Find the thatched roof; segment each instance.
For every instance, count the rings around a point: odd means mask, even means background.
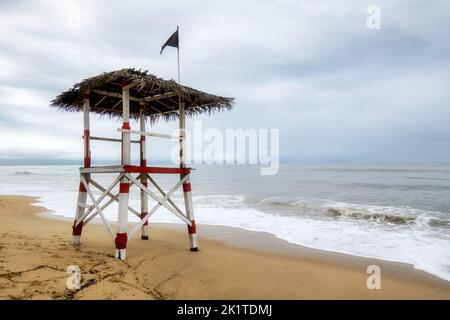
[[[144,103],[144,113],[153,121],[162,118],[166,120],[178,118],[178,100],[180,94],[185,100],[185,112],[189,116],[223,110],[230,110],[233,106],[233,99],[210,94],[181,85],[172,80],[164,80],[141,70],[129,69],[123,69],[115,71],[108,72],[86,79],[76,84],[70,89],[62,93],[51,102],[52,106],[64,111],[77,112],[83,111],[83,96],[89,90],[90,107],[92,112],[113,117],[122,117],[122,106],[121,99],[123,83],[130,83],[130,118],[137,118],[139,114],[139,104]]]

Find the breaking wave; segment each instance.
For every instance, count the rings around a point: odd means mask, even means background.
[[[450,187],[446,181],[450,181],[450,170],[398,170],[382,169],[353,170],[332,169],[339,173],[340,184],[330,184],[329,172],[298,167],[291,169],[286,170],[265,185],[256,183],[250,174],[233,168],[238,175],[223,179],[225,185],[218,188],[209,171],[203,174],[199,171],[196,175],[200,182],[193,195],[196,218],[200,224],[220,225],[270,233],[288,242],[313,248],[412,264],[418,269],[426,271],[450,281],[450,204],[448,198]],[[76,189],[79,179],[77,166],[69,167],[1,167],[0,194],[21,194],[41,197],[40,204],[60,215],[73,218],[77,196]],[[155,222],[179,223],[179,219],[163,207],[151,219]],[[130,194],[130,207],[140,208],[139,192],[134,188]],[[117,204],[103,210],[107,219],[117,220]],[[183,193],[177,192],[171,198],[183,210]],[[164,189],[172,186],[172,181],[161,179]],[[219,168],[214,173],[220,176],[226,172]],[[137,218],[130,214],[130,222],[138,222]],[[99,182],[105,177],[101,176]]]
[[[340,218],[350,218],[378,222],[386,222],[401,225],[411,225],[437,227],[450,227],[450,220],[445,218],[445,214],[441,212],[428,211],[411,208],[360,205],[348,203],[343,203],[326,200],[297,200],[277,198],[268,198],[260,200],[256,203],[255,208],[268,212],[273,212],[289,214],[308,214],[313,215],[322,214],[333,217]]]
[[[416,224],[421,226],[425,225],[432,226],[442,226],[449,225],[449,221],[438,220],[424,215],[416,216],[411,216],[398,214],[377,212],[370,212],[346,208],[330,208],[327,210],[330,215],[337,217],[348,217],[358,219],[371,220],[379,222],[383,221],[392,223],[397,224]]]
[[[26,176],[30,175],[34,175],[35,173],[27,171],[19,171],[12,173],[15,175],[26,175]]]

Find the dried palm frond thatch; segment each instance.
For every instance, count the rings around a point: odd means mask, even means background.
[[[108,72],[86,79],[76,84],[69,90],[60,94],[50,102],[52,106],[64,111],[75,112],[83,112],[83,95],[89,92],[90,105],[92,112],[113,117],[122,117],[122,111],[122,87],[124,83],[130,84],[130,117],[139,118],[139,104],[143,102],[145,115],[153,121],[160,119],[170,120],[178,118],[178,100],[180,95],[186,100],[185,109],[186,115],[191,116],[223,110],[230,110],[233,106],[233,99],[210,94],[181,85],[172,80],[164,80],[144,71],[133,69],[123,69],[115,71]]]

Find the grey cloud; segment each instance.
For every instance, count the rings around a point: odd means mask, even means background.
[[[6,1],[1,2],[0,87],[15,87],[28,96],[39,90],[51,98],[81,79],[103,71],[124,67],[141,67],[166,78],[173,78],[176,73],[176,51],[168,50],[160,57],[158,49],[179,23],[181,30],[182,80],[188,85],[219,94],[236,97],[235,111],[202,118],[206,126],[225,127],[265,127],[281,129],[282,158],[298,160],[361,161],[405,160],[416,159],[421,161],[450,160],[449,144],[450,94],[446,87],[450,79],[450,47],[448,43],[450,23],[447,17],[450,7],[448,1],[378,1],[382,11],[382,30],[368,31],[365,25],[367,8],[372,1],[273,1],[236,2],[194,1],[149,2],[145,1],[28,1],[24,2]],[[41,132],[50,137],[53,129],[58,131],[56,140],[79,144],[80,116],[58,113],[44,103],[32,109],[14,105],[14,112],[9,111],[10,106],[0,101],[0,130],[8,130],[13,125],[33,135],[33,131]],[[72,30],[66,26],[68,5],[80,8],[80,30]],[[116,122],[108,120],[95,121],[93,127],[100,134],[113,135]],[[34,157],[19,145],[7,153],[22,157]],[[101,157],[108,157],[108,150],[100,149]],[[167,128],[166,124],[159,124],[157,128]],[[41,128],[41,122],[49,125]]]

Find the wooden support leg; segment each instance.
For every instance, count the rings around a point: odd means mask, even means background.
[[[119,190],[119,200],[118,217],[117,232],[115,240],[116,249],[115,252],[115,258],[117,259],[126,260],[126,248],[128,235],[127,234],[128,214],[129,192],[130,184],[129,180],[124,176],[121,180]]]
[[[141,220],[144,220],[148,213],[148,195],[142,190],[140,190],[141,206]],[[143,240],[147,240],[149,239],[148,220],[142,225],[141,230],[141,239]],[[147,186],[147,175],[145,174],[141,174],[141,182],[146,188]]]
[[[79,188],[78,200],[75,218],[72,234],[72,245],[79,245],[83,226],[83,222],[77,224],[77,221],[83,219],[85,212],[85,207],[87,199],[87,191],[85,186],[82,181],[84,176],[81,176]],[[83,119],[84,123],[84,167],[86,168],[90,167],[90,153],[89,112],[90,107],[89,102],[89,94],[87,91],[84,96],[83,109],[84,107],[84,115]],[[85,178],[86,183],[89,183],[90,178],[90,174],[85,174],[84,178]]]
[[[145,220],[145,222],[141,228],[141,240],[148,240],[149,236],[148,227],[149,229],[148,223],[148,219],[145,219],[148,213],[148,195],[142,190],[140,191],[141,207],[141,221]],[[146,156],[146,136],[141,134],[140,143],[140,166],[146,167],[147,163]],[[140,128],[141,132],[145,132],[145,113],[144,115],[145,107],[141,101],[140,106],[140,110],[139,114],[140,118]],[[147,174],[143,173],[140,176],[140,182],[147,188]]]
[[[118,222],[117,227],[117,232],[115,240],[116,249],[115,252],[115,257],[122,260],[126,260],[126,246],[128,238],[127,230],[128,218],[130,180],[126,177],[122,177],[120,181],[119,194]],[[130,110],[130,98],[129,87],[127,83],[124,83],[122,88],[123,118],[123,122],[122,129],[126,129],[130,130],[129,118]],[[130,133],[122,132],[122,165],[128,165],[131,163],[130,152]]]
[[[183,184],[183,189],[185,205],[187,219],[191,221],[192,225],[193,226],[188,226],[188,233],[190,244],[190,250],[193,251],[198,251],[198,243],[196,231],[196,227],[193,209],[193,206],[191,190],[191,186],[189,176]]]
[[[84,207],[79,204],[85,204],[87,199],[87,192],[82,182],[81,181],[79,187],[78,200],[77,207],[74,222],[72,229],[72,244],[76,246],[76,245],[80,245],[80,240],[82,231],[83,223],[79,223],[76,227],[77,220],[84,216],[85,211],[85,207]],[[87,181],[89,181],[88,178]]]
[[[181,179],[185,178],[183,185],[184,201],[185,203],[186,217],[191,223],[191,225],[188,224],[188,232],[190,244],[190,251],[198,251],[198,246],[195,222],[193,208],[193,204],[192,200],[190,179],[189,175],[185,176],[181,175],[180,177]],[[185,166],[186,135],[185,130],[185,103],[183,95],[179,95],[179,117],[180,139],[180,168],[184,168]]]

